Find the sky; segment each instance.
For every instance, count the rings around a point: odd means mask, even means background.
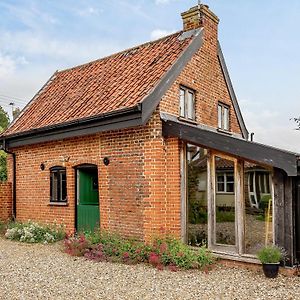
[[[197,0],[57,0],[0,0],[0,105],[11,114],[11,102],[22,108],[35,94],[55,71],[81,64],[171,33],[183,29],[180,13],[197,4]],[[220,18],[219,31],[219,38],[231,77],[248,130],[254,133],[254,141],[293,151],[300,152],[300,131],[295,130],[296,126],[291,118],[300,116],[300,43],[299,34],[300,0],[281,1],[277,0],[251,0],[246,1],[230,0],[207,0],[201,2],[209,5],[210,9]]]

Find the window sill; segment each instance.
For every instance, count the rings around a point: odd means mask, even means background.
[[[224,134],[232,136],[230,135],[232,135],[232,131],[231,133],[230,131],[219,128],[217,128],[217,131]]]
[[[188,123],[195,125],[197,125],[197,122],[195,120],[187,119],[183,117],[179,116],[178,119],[180,121]]]
[[[50,202],[49,201],[48,206],[68,206],[69,205],[68,202]]]

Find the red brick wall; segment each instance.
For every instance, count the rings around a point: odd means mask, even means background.
[[[241,131],[227,87],[217,55],[218,47],[218,26],[215,21],[207,17],[204,21],[204,42],[202,47],[194,56],[181,73],[175,82],[163,98],[160,104],[160,110],[179,116],[179,86],[182,85],[192,89],[196,91],[196,122],[216,128],[218,124],[217,119],[217,110],[218,100],[230,106],[230,131],[237,133],[241,133]]]
[[[6,221],[12,218],[12,186],[11,182],[0,182],[0,221]]]
[[[179,85],[182,84],[196,90],[196,121],[217,128],[217,102],[221,100],[231,106],[231,130],[240,134],[239,127],[217,57],[217,25],[209,20],[205,25],[204,45],[187,66],[163,98],[159,106],[146,126],[123,130],[108,132],[96,135],[28,146],[14,149],[17,161],[17,219],[24,221],[30,219],[42,222],[56,222],[66,224],[68,230],[73,230],[75,222],[75,166],[82,163],[92,163],[98,166],[100,209],[100,224],[102,229],[149,240],[152,236],[162,232],[172,233],[179,237],[181,232],[180,161],[180,152],[183,144],[176,138],[164,139],[162,135],[162,128],[159,113],[164,110],[178,116],[179,112]],[[68,206],[64,207],[49,206],[49,167],[62,164],[61,157],[70,157],[70,161],[66,163],[67,173]],[[103,164],[103,157],[108,157],[111,161],[107,167]],[[41,172],[40,167],[41,162],[46,165],[46,169]]]

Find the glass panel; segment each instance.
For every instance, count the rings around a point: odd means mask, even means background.
[[[244,187],[245,195],[245,252],[248,254],[256,255],[259,249],[265,245],[273,243],[273,231],[272,212],[273,200],[270,192],[271,190],[269,177],[271,172],[259,165],[245,161],[245,170],[244,179],[245,189]]]
[[[224,118],[223,122],[224,126],[224,130],[229,130],[229,108],[224,106],[223,108]]]
[[[185,90],[181,89],[180,90],[180,115],[181,117],[185,117]]]
[[[53,172],[52,177],[53,175],[53,181],[52,179],[53,184],[53,188],[52,193],[53,197],[52,199],[53,201],[57,201],[58,197],[57,199],[58,191],[58,187],[57,189],[58,183],[57,185],[58,180],[57,176],[57,172]]]
[[[222,128],[222,106],[220,105],[218,105],[218,128]]]
[[[225,180],[225,185],[222,192],[220,192],[219,182],[217,182],[217,192],[215,196],[215,218],[216,226],[215,231],[217,244],[234,245],[236,244],[235,239],[235,202],[234,179],[234,162],[220,157],[215,157],[215,169],[217,181],[222,175]]]
[[[207,245],[207,150],[193,145],[188,144],[187,147],[187,199],[187,241],[189,245],[196,246]]]
[[[61,174],[61,199],[59,200],[64,201],[65,201],[67,196],[67,192],[66,179],[66,174],[64,170]]]
[[[194,94],[190,92],[188,92],[187,105],[187,118],[193,120],[194,118]]]

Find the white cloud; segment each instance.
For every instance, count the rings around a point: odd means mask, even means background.
[[[175,32],[175,30],[169,30],[171,31],[160,29],[157,29],[153,30],[150,34],[150,36],[151,40],[155,40],[160,38],[171,34]]]
[[[102,9],[98,9],[90,6],[91,7],[88,7],[82,10],[78,10],[77,13],[80,16],[85,17],[93,15],[98,15],[104,11]]]
[[[16,67],[16,64],[14,60],[8,55],[4,55],[0,53],[0,79],[7,77],[5,76],[10,76],[14,71]]]
[[[79,40],[63,40],[40,34],[36,34],[30,31],[22,32],[16,32],[14,33],[0,30],[0,51],[17,56],[21,49],[23,55],[19,57],[19,61],[23,59],[23,63],[26,63],[24,56],[29,56],[33,57],[38,56],[44,56],[48,59],[64,59],[66,63],[72,63],[85,62],[91,59],[96,59],[113,52],[119,49],[116,44],[103,43],[103,41],[99,40],[88,43],[83,43]]]
[[[155,3],[156,5],[167,4],[171,2],[171,0],[155,0]]]
[[[246,100],[239,101],[241,106],[246,125],[249,131],[250,132],[254,132],[254,141],[287,150],[296,152],[300,152],[300,131],[295,130],[296,125],[290,120],[290,116],[286,115],[285,113],[270,109],[265,104],[257,102]]]
[[[13,57],[10,55],[6,55],[0,52],[0,79],[4,79],[6,77],[10,77],[15,71],[18,65],[23,65],[28,64],[28,62],[25,57],[22,56],[18,57]]]

